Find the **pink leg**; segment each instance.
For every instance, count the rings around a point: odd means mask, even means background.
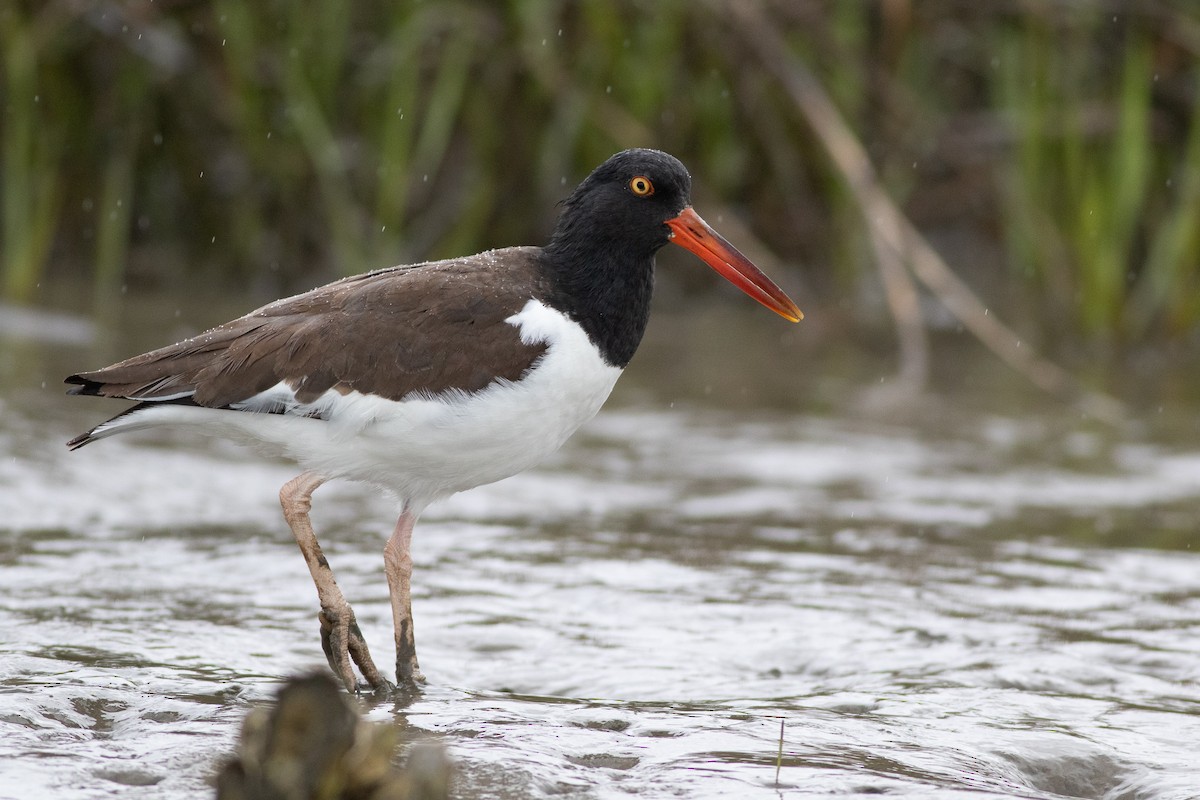
[[[395,634],[397,679],[400,683],[409,685],[424,682],[424,677],[420,671],[416,654],[411,605],[411,579],[413,563],[410,551],[411,539],[417,517],[406,509],[400,516],[384,551],[385,570],[389,586]]]
[[[352,659],[372,689],[380,689],[389,685],[379,672],[372,660],[352,609],[337,584],[332,571],[322,552],[309,518],[312,494],[326,479],[312,472],[305,472],[283,486],[279,494],[284,515],[303,554],[316,587],[321,608],[320,614],[322,646],[332,669],[350,693],[356,691],[357,684],[351,664]]]

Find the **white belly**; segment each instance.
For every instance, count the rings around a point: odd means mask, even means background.
[[[331,390],[311,404],[296,405],[288,415],[239,412],[180,405],[157,405],[119,419],[114,427],[131,428],[163,424],[202,426],[208,432],[250,441],[267,450],[287,456],[327,477],[363,481],[391,489],[417,513],[428,503],[460,491],[505,478],[530,467],[561,446],[577,428],[597,413],[622,371],[605,363],[582,329],[560,313],[531,299],[521,311],[506,321],[518,327],[525,343],[544,342],[549,347],[533,369],[518,381],[499,381],[476,393],[450,392],[396,402],[354,392],[344,395]],[[282,384],[266,392],[276,397],[292,391]],[[301,416],[319,409],[325,420]]]

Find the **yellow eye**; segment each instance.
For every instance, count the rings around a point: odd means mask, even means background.
[[[630,189],[636,196],[645,197],[652,195],[654,192],[654,187],[651,181],[647,177],[638,175],[632,178],[628,184]]]

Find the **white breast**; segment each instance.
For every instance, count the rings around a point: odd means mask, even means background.
[[[581,327],[560,313],[531,298],[522,310],[505,321],[518,327],[523,343],[545,343],[548,349],[531,370],[518,381],[499,381],[476,393],[453,391],[431,396],[413,396],[398,402],[356,392],[343,395],[331,389],[311,404],[296,404],[291,388],[282,383],[245,403],[253,408],[266,399],[287,404],[287,414],[241,413],[180,405],[154,406],[115,420],[113,426],[125,429],[163,424],[198,425],[213,433],[257,443],[328,477],[364,481],[394,490],[417,513],[429,502],[463,490],[505,478],[530,467],[561,446],[577,428],[597,413],[622,371],[605,363]],[[319,412],[324,419],[302,416]]]

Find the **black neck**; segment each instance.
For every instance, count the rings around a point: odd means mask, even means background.
[[[544,300],[579,324],[599,350],[606,363],[622,369],[629,363],[641,340],[647,324],[654,281],[654,254],[635,254],[627,241],[598,239],[585,241],[557,236],[542,251],[542,263],[549,285],[549,294]]]

